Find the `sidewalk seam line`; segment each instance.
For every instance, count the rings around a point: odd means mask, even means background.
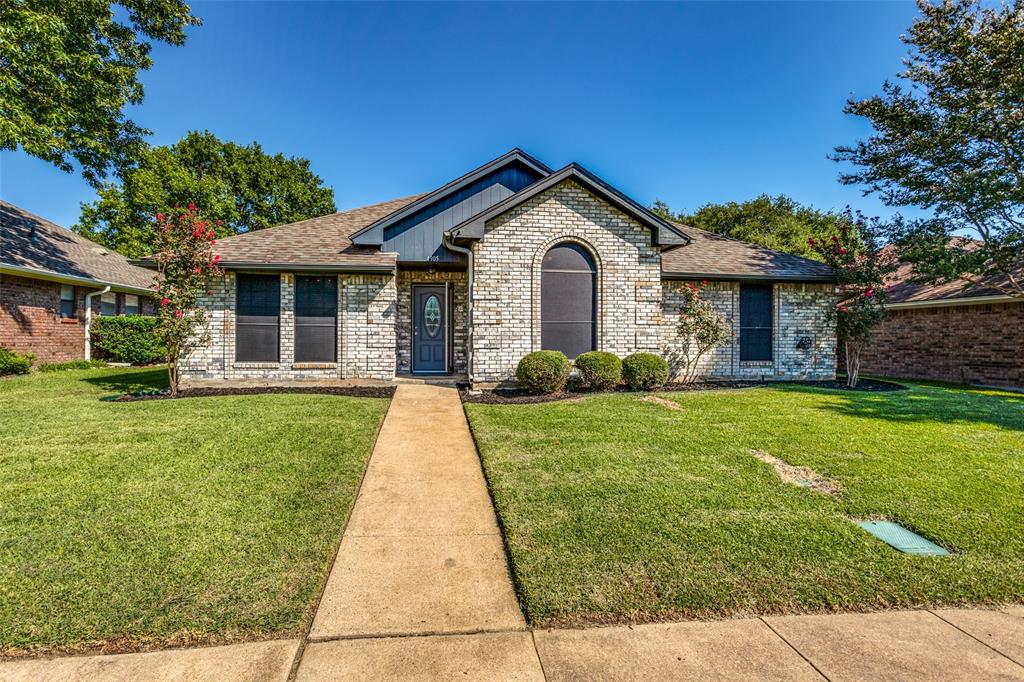
[[[529,629],[530,635],[533,646],[541,672],[543,679],[547,682],[548,678],[543,661],[540,655],[536,640],[535,631],[534,629]]]
[[[824,679],[829,682],[832,680],[806,656],[774,628],[762,617],[757,618],[773,633],[788,646],[802,659],[809,665]]]
[[[333,635],[309,638],[310,643],[316,644],[340,641],[354,641],[440,637],[473,636],[478,635],[529,632],[527,628],[485,628],[443,631],[421,631],[405,633],[401,632],[393,632]]]
[[[1015,664],[1024,668],[1024,664],[1014,659],[1014,658],[991,645],[969,632],[965,630],[956,624],[944,618],[932,610],[927,610],[930,614],[962,633]]]
[[[310,639],[310,633],[314,623],[340,551],[345,533],[352,518],[354,510],[360,496],[379,438],[394,402],[396,390],[389,400],[387,409],[377,428],[369,454],[362,470],[358,484],[350,506],[347,511],[345,521],[328,565],[324,581],[311,612],[308,622],[302,634],[286,682],[294,682],[308,643]]]

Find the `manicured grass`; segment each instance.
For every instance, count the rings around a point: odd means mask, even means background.
[[[109,648],[127,648],[143,643],[182,643],[273,636],[299,632],[319,593],[388,401],[320,395],[263,395],[117,403],[100,401],[100,396],[166,385],[163,370],[102,369],[31,375],[0,381],[0,652],[31,648],[86,647],[105,643]]]
[[[658,394],[682,406],[675,411],[628,394],[601,395],[579,401],[533,405],[466,405],[507,539],[517,584],[531,620],[540,624],[643,620],[747,614],[1024,601],[1024,395],[915,384],[909,392],[871,394],[788,386],[729,391]],[[893,518],[956,553],[948,558],[902,555],[856,527],[850,518]],[[755,448],[797,465],[809,466],[841,483],[842,493],[834,497],[781,482],[772,468],[749,454]]]

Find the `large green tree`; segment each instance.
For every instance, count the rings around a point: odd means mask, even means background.
[[[192,202],[198,206],[206,219],[216,226],[217,238],[335,212],[333,189],[322,186],[322,179],[310,170],[307,159],[266,154],[259,144],[241,145],[220,140],[210,132],[191,132],[174,145],[149,148],[142,151],[135,166],[123,172],[120,183],[106,183],[98,189],[99,199],[90,204],[83,204],[81,217],[73,230],[131,258],[153,252],[154,236],[153,216],[158,213],[171,214]]]
[[[674,214],[664,202],[657,201],[652,208],[654,212],[664,217],[708,231],[753,243],[776,250],[817,259],[821,256],[808,246],[810,239],[824,240],[836,233],[836,219],[835,215],[804,206],[784,195],[774,196],[762,195],[747,201],[705,205],[692,214]]]
[[[118,171],[130,165],[144,145],[143,137],[150,133],[124,116],[125,105],[142,103],[144,91],[137,75],[152,66],[150,40],[181,46],[186,41],[185,27],[201,23],[186,4],[178,0],[0,0],[0,149],[18,149],[49,162],[70,173],[76,161],[88,182],[98,184],[111,170]]]
[[[911,47],[898,83],[884,82],[881,95],[847,102],[845,112],[869,119],[875,131],[868,139],[836,148],[835,160],[853,163],[857,169],[840,175],[842,183],[865,185],[865,193],[876,193],[889,206],[917,206],[932,210],[933,218],[915,220],[895,219],[889,235],[904,260],[912,262],[919,280],[938,282],[960,280],[992,286],[1009,295],[1024,299],[1024,101],[1024,0],[987,8],[972,0],[946,0],[936,5],[919,0],[920,15],[902,39]]]

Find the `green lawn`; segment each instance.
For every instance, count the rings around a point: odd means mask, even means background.
[[[612,622],[743,614],[1024,601],[1024,396],[993,391],[971,391],[931,385],[913,385],[910,391],[874,395],[782,385],[748,390],[658,394],[681,405],[677,411],[624,394],[601,395],[579,401],[528,405],[466,405],[510,549],[517,585],[531,621],[537,624]],[[955,552],[948,558],[903,555],[858,529],[850,518],[892,518]],[[755,448],[797,465],[809,466],[841,483],[842,492],[836,497],[782,483],[772,468],[749,454]]]
[[[102,402],[100,396],[166,385],[163,370],[100,369],[36,375],[0,380],[0,653],[24,649],[88,647],[103,643],[116,648],[140,644],[230,640],[300,632],[321,588],[388,401],[320,395],[259,395],[122,403]]]

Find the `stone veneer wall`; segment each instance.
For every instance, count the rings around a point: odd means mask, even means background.
[[[235,363],[235,314],[236,278],[232,271],[209,283],[211,294],[199,302],[208,312],[210,342],[191,353],[182,363],[181,376],[184,386],[228,381],[237,383],[336,382],[350,380],[389,381],[393,379],[395,368],[395,325],[396,291],[394,277],[387,275],[339,275],[338,298],[338,357],[335,363],[294,363],[294,273],[281,273],[281,296],[279,361],[275,363]]]
[[[473,380],[487,384],[513,380],[516,364],[525,354],[541,348],[540,304],[540,269],[542,258],[551,247],[562,242],[579,243],[590,251],[598,268],[597,348],[623,356],[639,350],[658,352],[661,336],[660,252],[651,245],[651,231],[568,179],[487,224],[484,239],[474,244],[473,341]]]
[[[467,348],[468,324],[467,287],[468,279],[466,271],[428,270],[399,270],[397,278],[397,302],[396,325],[397,353],[397,371],[403,373],[411,372],[412,312],[412,284],[450,284],[450,341],[452,345],[452,366],[455,374],[465,374],[467,370]]]
[[[835,325],[827,320],[828,312],[835,302],[834,286],[829,284],[777,283],[773,286],[773,360],[769,362],[740,362],[738,330],[739,320],[740,284],[735,282],[709,282],[703,286],[702,296],[713,304],[734,331],[733,342],[708,352],[700,361],[698,376],[762,380],[781,379],[804,380],[829,379],[835,375]],[[661,352],[669,361],[674,375],[678,375],[684,365],[681,341],[675,331],[683,298],[680,292],[687,282],[665,280],[662,285],[663,297],[663,332]],[[803,338],[807,338],[807,349],[796,348]]]

